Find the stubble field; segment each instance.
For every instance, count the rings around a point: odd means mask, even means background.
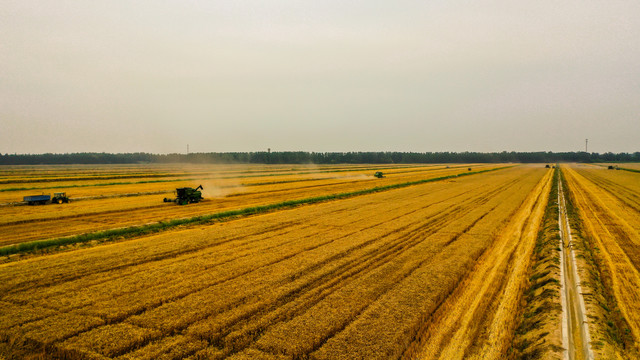
[[[523,305],[554,177],[554,170],[540,165],[471,165],[389,166],[208,166],[68,167],[5,168],[0,174],[1,231],[0,248],[115,228],[139,227],[171,219],[199,217],[231,210],[323,197],[322,201],[302,201],[293,206],[275,206],[263,212],[163,228],[157,233],[115,238],[7,255],[0,266],[0,355],[8,358],[149,359],[299,359],[405,358],[410,359],[498,359],[515,356],[512,345],[523,316]],[[37,191],[67,191],[71,204],[36,206],[9,204]],[[177,186],[196,186],[203,183],[205,202],[183,206],[162,202]],[[631,244],[638,240],[632,209],[614,209],[628,212],[620,228],[632,240],[615,245],[624,253],[635,254]],[[563,169],[573,192],[586,187],[581,170]],[[612,280],[620,301],[631,301],[631,290]],[[618,202],[632,207],[639,191],[627,183],[628,195]],[[613,261],[608,266],[611,272],[628,274],[630,270]],[[632,303],[624,311],[632,325],[637,310]],[[382,170],[387,177],[378,180],[371,175]]]

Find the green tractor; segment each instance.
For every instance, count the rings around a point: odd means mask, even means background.
[[[54,193],[54,195],[51,200],[52,203],[62,204],[63,203],[69,203],[69,198],[67,197],[65,192],[56,192],[58,193]]]
[[[376,172],[375,172],[374,176],[377,178],[384,178],[384,176],[382,172],[380,171]]]
[[[175,199],[164,198],[164,202],[174,202],[180,205],[184,205],[192,203],[196,203],[200,202],[203,198],[202,197],[202,193],[198,190],[203,190],[202,184],[195,189],[188,187],[180,188],[176,188],[177,198]]]

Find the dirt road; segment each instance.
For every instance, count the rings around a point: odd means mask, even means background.
[[[563,311],[563,323],[562,327],[563,333],[564,359],[593,359],[594,357],[590,347],[590,337],[588,329],[585,306],[576,265],[575,256],[567,212],[565,199],[562,186],[562,182],[559,178],[558,189],[559,218],[558,221],[560,227],[561,267],[561,295]]]

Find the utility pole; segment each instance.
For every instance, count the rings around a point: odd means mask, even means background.
[[[186,153],[188,156],[189,152],[189,144],[187,144],[187,153]]]
[[[585,139],[585,152],[588,153],[588,139]]]

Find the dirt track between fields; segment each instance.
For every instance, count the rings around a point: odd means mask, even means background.
[[[562,253],[561,260],[561,293],[563,312],[563,327],[562,325],[563,334],[564,358],[572,360],[593,359],[593,354],[590,347],[590,337],[587,322],[585,306],[576,266],[575,256],[567,212],[565,199],[562,186],[562,182],[559,179],[558,194],[560,237]]]

